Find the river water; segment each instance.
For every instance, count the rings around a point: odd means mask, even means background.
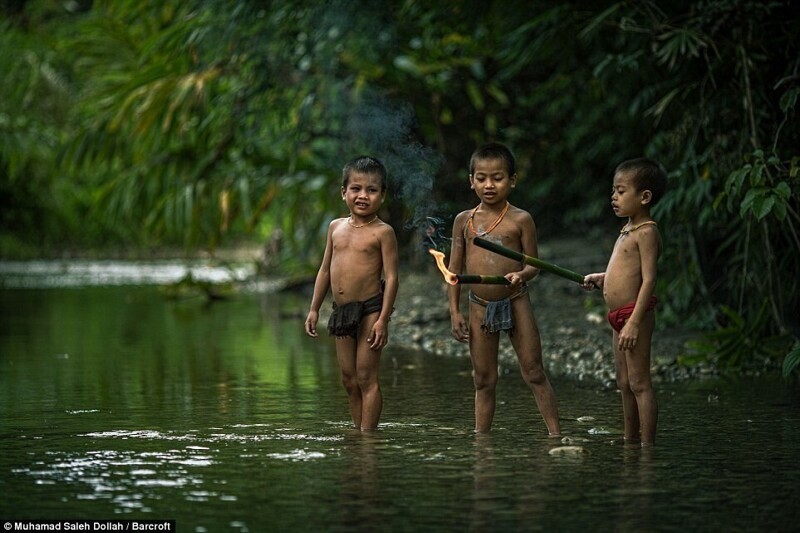
[[[309,339],[303,334],[302,317],[308,302],[293,295],[251,291],[208,305],[203,298],[167,299],[158,287],[164,263],[133,269],[145,278],[119,274],[96,285],[61,271],[64,281],[52,282],[52,269],[6,267],[0,301],[0,519],[78,519],[137,518],[175,520],[179,532],[249,531],[796,531],[800,522],[800,398],[778,380],[713,380],[659,385],[660,422],[657,447],[645,450],[621,445],[621,409],[616,391],[561,377],[554,378],[566,441],[548,438],[530,394],[513,367],[502,373],[493,433],[477,438],[472,432],[472,386],[468,359],[388,348],[382,361],[383,415],[380,429],[372,435],[352,431],[331,339]],[[582,447],[582,454],[552,452],[568,444]],[[210,278],[242,275],[207,271]]]

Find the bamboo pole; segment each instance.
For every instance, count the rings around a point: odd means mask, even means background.
[[[508,248],[480,237],[475,237],[474,240],[475,245],[490,251],[535,267],[549,272],[580,284],[584,284],[584,276],[580,274],[562,267],[553,264]]]
[[[510,283],[504,276],[485,275],[457,274],[456,276],[457,284],[479,284],[502,285],[509,285]]]

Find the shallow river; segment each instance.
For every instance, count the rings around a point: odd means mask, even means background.
[[[620,445],[621,406],[616,392],[561,378],[554,379],[564,434],[587,453],[555,456],[550,451],[566,444],[548,437],[530,394],[513,368],[502,374],[494,432],[478,439],[472,432],[472,390],[469,360],[388,348],[382,362],[384,409],[380,430],[371,435],[352,431],[331,340],[303,335],[301,312],[308,303],[291,295],[241,294],[228,301],[205,305],[202,299],[167,300],[155,285],[105,282],[103,286],[8,286],[0,291],[0,518],[83,519],[142,518],[175,520],[179,531],[595,531],[796,531],[800,520],[800,399],[779,381],[714,381],[659,385],[660,422],[657,448],[646,450]]]

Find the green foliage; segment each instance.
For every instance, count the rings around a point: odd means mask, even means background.
[[[772,166],[778,175],[787,173],[781,169],[782,164],[778,156],[772,156],[766,161],[762,150],[756,150],[752,155],[752,163],[748,163],[732,172],[728,177],[725,183],[725,187],[715,202],[715,209],[725,199],[727,211],[733,212],[738,208],[740,219],[754,218],[759,222],[770,216],[775,218],[779,222],[784,222],[788,214],[792,214],[796,218],[790,222],[798,222],[796,213],[791,213],[791,207],[789,203],[791,198],[791,189],[787,181],[775,179],[770,171]],[[789,228],[796,243],[800,244],[793,226],[790,224]]]
[[[782,369],[783,378],[787,380],[794,376],[796,379],[800,373],[800,342],[796,341],[795,342],[790,351],[786,355],[783,362]]]
[[[286,3],[232,2],[225,0],[162,1],[112,0],[64,3],[30,0],[0,20],[0,90],[0,182],[1,252],[60,244],[145,246],[183,243],[187,248],[214,247],[228,239],[253,238],[267,242],[273,264],[297,272],[317,266],[329,220],[344,214],[339,195],[339,170],[345,160],[365,151],[384,159],[389,166],[392,198],[384,214],[398,230],[431,216],[450,217],[476,202],[467,184],[467,159],[477,143],[494,139],[510,143],[517,155],[519,181],[512,200],[533,213],[543,241],[564,232],[593,236],[613,234],[619,223],[608,208],[608,189],[617,163],[643,154],[658,159],[670,170],[668,192],[654,210],[664,237],[658,288],[666,321],[711,329],[719,308],[735,328],[721,336],[781,337],[797,327],[800,262],[800,157],[798,12],[788,1],[724,0],[679,3],[639,2],[452,2],[309,0]],[[721,358],[746,363],[749,351]],[[398,231],[401,243],[413,243],[411,231]]]
[[[757,342],[785,335],[793,326],[798,310],[798,273],[800,269],[800,241],[797,236],[800,185],[796,171],[798,131],[795,116],[798,57],[790,51],[799,45],[796,32],[787,31],[797,18],[785,2],[766,3],[719,1],[687,12],[649,2],[620,7],[594,26],[596,34],[615,24],[619,30],[618,53],[595,72],[602,78],[610,65],[636,65],[635,70],[626,70],[627,83],[617,86],[656,125],[644,150],[666,164],[671,173],[667,196],[655,207],[655,215],[664,229],[665,250],[660,263],[659,292],[669,295],[665,317],[710,328],[717,309],[754,319],[766,313],[758,328],[728,326]],[[640,51],[651,49],[657,61],[648,61]],[[757,353],[743,346],[741,357]],[[734,335],[734,331],[723,328],[719,335]]]
[[[2,238],[0,254],[48,245],[61,239],[72,228],[62,205],[69,202],[70,191],[64,191],[60,176],[53,176],[52,161],[60,141],[59,124],[63,122],[72,95],[68,83],[59,71],[58,58],[33,36],[14,31],[8,22],[0,20],[0,68],[4,73],[0,80],[0,155],[0,234]]]
[[[727,306],[722,306],[722,321],[726,324],[712,332],[706,334],[702,340],[690,342],[690,347],[695,355],[712,359],[720,369],[727,371],[740,370],[750,365],[762,363],[766,360],[777,360],[786,354],[792,339],[786,335],[771,335],[768,325],[768,303],[764,301],[754,316],[746,318]]]

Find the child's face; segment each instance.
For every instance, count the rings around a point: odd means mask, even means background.
[[[365,218],[371,217],[377,213],[381,206],[385,197],[385,193],[381,189],[381,178],[376,174],[372,174],[360,172],[350,172],[347,186],[341,189],[342,198],[346,203],[352,215]]]
[[[650,191],[638,191],[633,181],[632,175],[626,171],[615,174],[612,187],[611,204],[613,210],[618,217],[629,217],[638,214],[647,207],[648,202],[646,200]]]
[[[493,204],[505,202],[511,191],[515,187],[516,175],[509,176],[504,159],[493,158],[491,159],[479,159],[475,161],[473,174],[470,175],[470,185],[480,199],[482,203],[489,204]]]

